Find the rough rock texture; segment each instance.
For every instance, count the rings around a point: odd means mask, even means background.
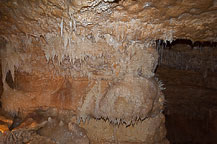
[[[12,123],[13,122],[11,117],[8,115],[3,116],[4,112],[3,114],[2,110],[0,110],[0,133],[2,133],[9,130],[9,127]]]
[[[215,24],[217,20],[216,15],[217,4],[216,0],[198,1],[194,1],[164,0],[160,2],[156,0],[137,0],[135,1],[131,0],[117,1],[111,0],[111,2],[100,0],[86,0],[82,1],[78,0],[72,1],[45,0],[34,2],[36,1],[1,1],[1,34],[9,36],[12,33],[22,33],[27,36],[33,36],[38,37],[46,35],[53,32],[59,35],[63,36],[66,29],[80,32],[81,28],[86,31],[93,30],[94,28],[107,32],[116,36],[120,34],[120,38],[122,39],[127,36],[127,37],[135,40],[136,36],[138,40],[145,39],[171,39],[174,37],[179,38],[183,38],[201,41],[205,40],[210,41],[216,40],[216,26]],[[64,28],[60,29],[60,24]]]
[[[132,29],[125,26],[133,24],[131,23],[124,23],[119,26],[120,21],[114,21],[113,18],[114,11],[118,4],[114,3],[99,1],[86,1],[81,3],[77,1],[71,3],[67,1],[63,3],[44,1],[38,3],[25,1],[21,4],[15,1],[13,2],[2,2],[2,7],[3,13],[10,9],[17,10],[18,18],[22,19],[24,17],[25,29],[20,29],[22,33],[13,34],[9,36],[5,33],[2,34],[3,38],[2,43],[6,45],[1,50],[4,91],[2,98],[3,106],[7,111],[30,110],[40,106],[52,106],[58,105],[62,108],[66,108],[74,110],[84,121],[88,115],[97,118],[108,118],[113,122],[117,119],[125,123],[130,123],[140,118],[144,119],[152,109],[154,100],[160,97],[160,90],[155,82],[149,79],[154,76],[154,71],[156,67],[158,57],[157,52],[153,45],[152,41],[137,40],[133,38],[134,34],[127,34],[127,30],[131,33]],[[51,11],[45,11],[53,15],[55,9],[62,8],[60,18],[50,16],[50,18],[40,17],[43,13],[42,8],[54,7]],[[15,90],[12,90],[5,81],[7,74],[10,71],[13,80],[18,79]],[[30,78],[28,86],[23,86],[24,82],[19,82],[19,76],[14,76],[15,69],[25,76],[20,79],[24,80]],[[35,28],[29,29],[29,17],[35,17],[39,24],[33,24]],[[78,80],[79,86],[73,85],[76,78],[86,79],[86,83]],[[48,28],[44,29],[41,24],[47,22],[51,23]],[[116,33],[112,32],[113,25],[117,28]],[[125,109],[127,105],[130,106],[128,114]],[[35,14],[28,12],[30,6]],[[118,107],[112,111],[108,110],[114,108],[114,104]],[[6,101],[17,101],[11,104]],[[30,29],[34,34],[28,34]],[[131,87],[132,90],[124,91]],[[28,103],[23,104],[24,101],[28,101]],[[10,20],[6,22],[10,25]],[[36,34],[41,30],[41,34]],[[80,87],[84,83],[85,87]],[[148,87],[144,90],[142,87]],[[22,36],[25,32],[27,35]],[[110,17],[108,21],[106,17]],[[30,73],[31,77],[27,77]],[[15,95],[18,98],[14,99]],[[120,28],[122,32],[119,32]],[[126,83],[132,83],[132,85]]]
[[[2,80],[0,82],[0,97],[2,95],[3,91],[3,85]],[[2,76],[1,71],[2,73],[1,68],[1,62],[0,65],[0,79],[3,79],[2,78]],[[1,104],[1,103],[0,102],[0,104]]]
[[[71,144],[88,144],[90,143],[85,130],[74,123],[68,123],[68,124],[62,121],[48,117],[45,121],[45,117],[35,112],[36,113],[32,113],[26,117],[21,121],[19,126],[14,127],[12,131],[7,130],[9,129],[4,129],[5,124],[0,123],[0,143],[9,144],[15,143],[18,144],[22,144],[26,143],[31,144],[40,144],[38,143],[47,144],[66,144],[64,143]],[[4,113],[1,113],[0,122],[4,122],[9,125],[11,125],[11,119],[2,115]],[[13,124],[15,120],[13,118]]]
[[[8,1],[2,0],[0,3],[0,41],[1,45],[0,52],[2,71],[2,79],[4,91],[1,97],[3,109],[13,114],[21,113],[25,115],[39,108],[45,108],[50,107],[67,110],[71,110],[77,116],[78,123],[81,120],[86,121],[89,117],[107,120],[114,124],[118,124],[130,125],[140,120],[145,124],[147,119],[151,117],[160,117],[163,109],[164,97],[161,91],[162,87],[162,83],[153,77],[158,61],[158,53],[155,40],[160,39],[171,42],[173,39],[180,38],[190,39],[193,41],[216,41],[216,35],[217,31],[216,26],[217,18],[216,16],[217,4],[216,0],[201,1],[196,1],[164,0],[160,2],[156,0],[149,1],[145,0],[64,0],[42,0],[38,1],[26,0],[20,1],[16,0]],[[161,133],[153,132],[152,138],[156,136],[160,138]],[[163,116],[158,122],[158,126],[162,125]],[[126,137],[121,141],[129,141],[131,137]],[[136,138],[130,141],[137,142]],[[148,141],[148,138],[141,141]],[[150,143],[157,142],[150,140]]]
[[[110,125],[108,121],[106,122],[103,120],[96,120],[92,119],[88,122],[85,124],[81,124],[81,127],[85,128],[87,130],[87,134],[90,139],[91,139],[93,143],[111,143],[113,144],[118,143],[129,144],[137,142],[138,144],[142,143],[149,144],[158,144],[156,143],[163,144],[167,144],[168,142],[169,141],[165,138],[166,134],[164,123],[165,122],[163,113],[154,117],[150,117],[146,119],[143,121],[139,121],[133,126],[125,127],[127,126],[122,125],[118,126]]]
[[[85,130],[77,125],[78,124],[72,123],[67,123],[69,124],[62,122],[64,121],[58,121],[49,117],[48,122],[43,128],[38,131],[39,135],[52,139],[55,143],[65,144],[63,143],[78,144],[88,144],[90,143]]]

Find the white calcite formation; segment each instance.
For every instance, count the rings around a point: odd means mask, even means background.
[[[163,84],[155,78],[155,72],[158,62],[158,51],[156,47],[156,40],[160,39],[166,42],[171,42],[175,39],[182,38],[194,41],[216,41],[216,35],[217,31],[216,27],[217,19],[216,15],[217,5],[215,0],[201,1],[191,1],[165,0],[161,1],[153,0],[66,0],[17,1],[19,0],[8,1],[2,0],[0,3],[0,38],[1,47],[0,52],[2,71],[2,79],[4,91],[1,97],[2,105],[5,110],[14,113],[27,113],[41,107],[56,107],[59,109],[67,109],[72,110],[77,117],[78,122],[91,118],[107,120],[114,124],[126,124],[127,126],[146,119],[160,114],[163,109],[164,98],[161,92]],[[12,89],[6,80],[9,71],[16,87]]]

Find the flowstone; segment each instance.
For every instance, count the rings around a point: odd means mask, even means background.
[[[107,125],[105,121],[117,126],[127,126],[131,128],[139,122],[143,124],[142,128],[146,129],[153,119],[157,119],[155,124],[159,127],[154,129],[155,132],[149,134],[147,129],[143,140],[139,140],[131,133],[120,141],[160,143],[165,137],[165,131],[162,113],[163,109],[164,97],[161,92],[162,88],[162,83],[155,78],[155,72],[158,62],[158,51],[156,47],[156,40],[161,39],[169,43],[176,39],[180,38],[189,39],[193,41],[202,41],[200,40],[216,41],[216,25],[217,21],[216,12],[217,8],[215,2],[211,0],[205,1],[193,1],[165,0],[161,1],[133,0],[63,0],[21,1],[15,0],[13,1],[0,1],[0,40],[1,46],[0,50],[2,77],[2,81],[4,89],[1,99],[3,109],[13,114],[20,114],[24,116],[33,111],[40,108],[56,108],[57,110],[70,111],[77,117],[77,122],[86,121],[89,119],[96,119],[96,123],[103,123]],[[157,129],[161,127],[163,132],[158,133]],[[12,78],[10,81],[7,80],[10,73]],[[162,138],[155,141],[149,139]],[[135,127],[136,131],[141,127]],[[103,137],[97,136],[100,140]],[[98,128],[102,130],[103,126]]]

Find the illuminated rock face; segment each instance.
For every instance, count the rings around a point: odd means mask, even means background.
[[[20,113],[25,114],[36,109],[51,107],[73,111],[79,121],[81,120],[85,121],[88,117],[107,120],[114,124],[121,124],[128,125],[133,124],[138,121],[144,121],[148,118],[161,115],[163,108],[164,98],[161,92],[161,83],[154,79],[154,74],[158,61],[158,55],[155,40],[160,39],[171,41],[176,38],[185,38],[193,40],[206,40],[215,41],[216,25],[217,19],[215,11],[217,8],[216,1],[196,2],[195,1],[183,2],[171,0],[163,1],[135,1],[127,0],[123,1],[105,0],[85,0],[81,1],[77,0],[72,1],[68,0],[62,1],[51,0],[33,1],[0,1],[0,24],[1,48],[2,78],[4,90],[1,100],[4,109],[12,113]],[[15,87],[10,87],[6,81],[6,75],[10,71]],[[138,141],[134,138],[132,141]]]
[[[164,99],[157,81],[153,78],[153,72],[144,67],[154,67],[148,63],[150,60],[145,63],[146,61],[138,63],[135,62],[136,60],[140,61],[140,57],[134,57],[135,61],[133,58],[127,63],[131,69],[120,72],[116,75],[116,73],[109,75],[95,75],[89,78],[87,76],[75,78],[69,75],[62,76],[43,72],[31,73],[30,74],[21,72],[17,72],[15,79],[16,86],[14,90],[8,86],[8,84],[4,81],[4,92],[2,98],[3,108],[8,111],[13,112],[32,110],[41,107],[57,107],[61,109],[69,109],[74,111],[84,122],[88,116],[89,117],[109,119],[114,124],[124,123],[128,125],[137,120],[142,119],[142,120],[149,116],[155,109],[153,109],[155,104],[161,107],[156,110],[161,111]],[[125,65],[123,63],[120,67]],[[129,63],[135,63],[131,65]],[[143,57],[147,59],[148,57]]]

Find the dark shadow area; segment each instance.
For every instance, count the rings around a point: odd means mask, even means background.
[[[157,77],[165,84],[166,90],[163,91],[166,100],[165,105],[165,109],[164,113],[166,118],[167,137],[171,144],[217,144],[217,75],[217,47],[216,43],[208,42],[202,42],[204,43],[195,42],[193,45],[192,42],[188,40],[178,40],[167,44],[162,41],[157,41],[160,56],[159,61],[159,65],[156,72]]]
[[[2,92],[3,94],[3,89],[2,76],[2,72],[1,59],[0,62],[0,98],[1,100]],[[2,104],[0,100],[0,107],[1,108],[2,108]]]
[[[13,89],[15,89],[15,84],[12,77],[11,72],[9,71],[6,76],[6,81],[9,87]]]
[[[202,42],[198,41],[192,42],[191,40],[185,39],[177,39],[171,42],[162,40],[156,40],[156,43],[160,45],[161,46],[165,47],[170,48],[175,45],[180,44],[187,45],[191,47],[191,48],[196,47],[217,47],[217,42],[204,41]]]
[[[119,0],[114,0],[114,3],[119,3],[121,1]]]
[[[3,88],[2,77],[2,63],[0,58],[0,109],[2,106],[1,101],[1,97],[3,92]],[[0,36],[0,53],[1,51],[1,50],[5,48],[6,44],[6,39]],[[0,15],[1,17],[1,12]]]

